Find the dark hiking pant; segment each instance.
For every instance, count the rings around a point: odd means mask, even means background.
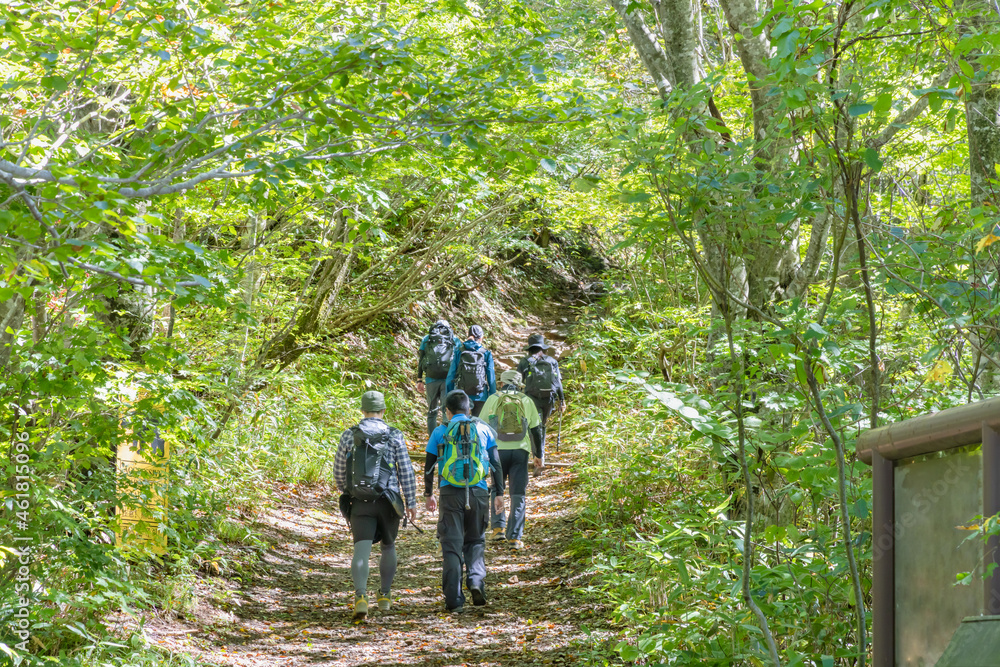
[[[554,396],[549,398],[539,398],[529,395],[537,410],[541,421],[541,425],[535,428],[531,429],[533,444],[533,450],[534,456],[544,461],[546,425],[547,421],[553,410],[556,404],[556,399]]]
[[[477,588],[485,592],[485,582],[486,570],[484,556],[485,533],[488,519],[489,490],[481,488],[469,488],[470,509],[465,510],[466,489],[443,485],[440,489],[440,502],[437,535],[441,544],[443,560],[442,585],[447,609],[452,610],[465,605],[465,596],[462,587],[463,561],[465,566],[465,583],[468,588]]]
[[[441,412],[441,423],[446,423],[444,412],[445,380],[435,380],[428,378],[425,382],[425,394],[428,408],[427,415],[427,428],[429,437],[436,427],[438,420],[438,413]]]
[[[505,518],[504,514],[495,513],[492,501],[496,494],[491,488],[490,516],[492,528],[505,528],[505,538],[509,540],[522,540],[526,515],[526,491],[528,480],[528,474],[529,452],[521,449],[514,450],[500,450],[499,454],[506,486],[509,491],[511,504],[509,518]]]

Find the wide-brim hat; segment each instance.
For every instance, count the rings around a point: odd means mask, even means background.
[[[532,348],[538,347],[544,350],[550,348],[551,346],[547,344],[543,334],[533,334],[529,336],[527,346],[524,350],[528,351]]]

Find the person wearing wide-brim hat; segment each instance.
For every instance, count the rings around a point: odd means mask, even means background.
[[[346,430],[341,436],[334,461],[334,480],[342,493],[340,504],[351,529],[354,545],[351,571],[355,592],[354,618],[362,621],[368,614],[367,584],[370,557],[374,541],[381,542],[380,573],[380,588],[376,598],[379,609],[385,613],[391,606],[391,587],[397,564],[395,541],[404,511],[411,521],[416,519],[416,479],[402,432],[387,425],[383,419],[386,408],[384,394],[373,390],[364,393],[361,399],[362,420],[355,426]],[[368,466],[372,451],[382,465]],[[370,480],[365,473],[370,470],[378,471]]]
[[[547,421],[557,401],[564,403],[565,398],[558,361],[545,353],[551,347],[546,341],[544,335],[536,333],[529,336],[526,348],[527,356],[520,360],[517,369],[524,379],[524,393],[531,398],[541,419],[541,425],[532,430],[532,441],[534,458],[533,465],[533,474],[537,477],[544,468],[544,455],[545,433]]]

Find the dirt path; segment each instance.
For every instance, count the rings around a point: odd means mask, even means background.
[[[194,613],[201,627],[159,622],[145,628],[151,642],[171,652],[185,653],[213,663],[251,667],[266,665],[338,665],[391,667],[397,665],[472,666],[603,664],[601,647],[610,635],[601,605],[576,590],[587,585],[586,564],[574,559],[571,550],[578,504],[572,467],[550,467],[541,478],[530,480],[525,551],[516,551],[501,543],[487,541],[487,607],[466,606],[467,613],[458,617],[445,612],[441,587],[441,556],[435,533],[436,515],[423,514],[418,522],[424,532],[419,534],[412,526],[401,530],[397,545],[399,567],[393,587],[393,610],[380,614],[370,594],[372,612],[365,623],[352,622],[353,594],[350,571],[352,539],[333,497],[326,491],[291,490],[288,502],[269,511],[263,518],[265,538],[270,545],[257,576],[243,586],[218,579],[199,583],[200,608]],[[528,333],[520,331],[497,351],[498,371],[522,356],[517,347]],[[369,590],[371,595],[378,587],[378,547],[373,554]],[[409,438],[413,460],[422,463],[422,437]],[[564,446],[563,456],[549,454],[549,462],[571,462]],[[555,423],[550,422],[549,453],[553,452]],[[544,330],[549,339],[563,338],[557,329]]]
[[[567,554],[572,536],[575,507],[573,472],[566,468],[550,470],[531,482],[525,551],[487,542],[487,606],[456,616],[445,613],[440,587],[441,565],[432,516],[421,517],[422,535],[411,527],[401,530],[397,546],[400,564],[394,585],[394,606],[387,614],[374,609],[366,623],[352,623],[353,596],[350,573],[351,538],[342,518],[336,512],[335,499],[323,493],[299,495],[295,502],[275,508],[264,517],[271,546],[266,555],[262,574],[245,587],[213,592],[196,615],[213,623],[202,631],[183,635],[184,627],[172,624],[147,627],[146,636],[160,647],[224,665],[382,665],[516,665],[587,664],[587,653],[596,649],[606,631],[600,609],[573,589],[587,584],[582,565]],[[370,591],[377,587],[377,556],[373,555]]]

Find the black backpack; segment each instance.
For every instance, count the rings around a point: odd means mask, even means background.
[[[558,375],[558,362],[550,356],[544,355],[537,359],[529,361],[529,366],[525,381],[525,393],[535,398],[546,399],[550,398],[555,391]]]
[[[485,392],[487,385],[486,362],[486,350],[482,348],[469,350],[463,346],[460,356],[456,381],[456,387],[463,390],[470,397],[478,396]]]
[[[430,329],[424,352],[424,370],[428,378],[440,380],[447,377],[452,361],[454,350],[454,337],[452,332],[448,327],[437,326]]]
[[[370,502],[377,500],[388,490],[393,470],[388,461],[391,446],[390,429],[383,421],[365,419],[353,428],[353,449],[348,453],[346,490],[353,499]]]

